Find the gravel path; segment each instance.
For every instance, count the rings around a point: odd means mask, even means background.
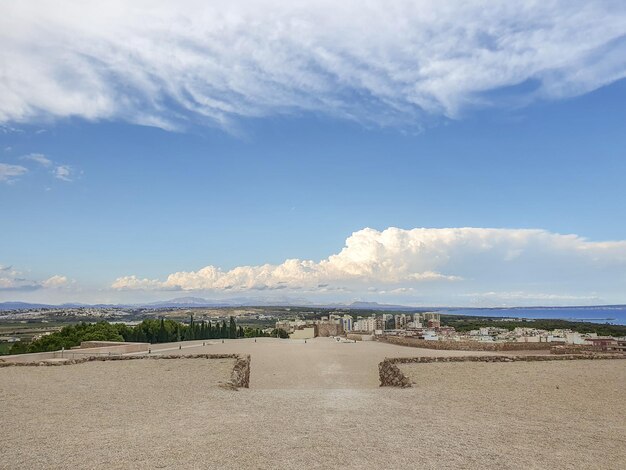
[[[16,367],[0,369],[0,414],[3,423],[0,439],[0,468],[105,468],[109,469],[196,468],[236,469],[245,468],[512,468],[622,468],[626,457],[626,407],[623,391],[626,387],[626,361],[579,361],[491,364],[462,363],[422,364],[409,371],[419,384],[409,389],[371,388],[376,372],[368,369],[377,354],[390,355],[377,343],[341,344],[324,343],[340,357],[328,366],[315,365],[315,349],[302,349],[316,344],[297,345],[271,340],[267,344],[251,343],[252,364],[253,388],[230,391],[216,387],[216,382],[227,379],[230,364],[196,359],[105,362],[56,367]],[[318,388],[310,385],[331,384],[346,371],[351,378],[341,382],[342,388]],[[225,352],[234,345],[226,343],[222,346],[204,346],[212,352]],[[274,370],[274,379],[284,380],[285,388],[278,388],[266,375]],[[350,372],[350,367],[361,362],[368,371]],[[291,376],[305,381],[307,388],[296,387]],[[311,354],[299,370],[293,363]],[[330,353],[322,352],[319,361],[328,361]],[[407,347],[397,354],[406,356]]]

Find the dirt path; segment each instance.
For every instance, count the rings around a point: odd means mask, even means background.
[[[309,340],[279,340],[272,338],[258,338],[256,343],[251,339],[227,340],[223,343],[219,340],[201,342],[183,343],[183,349],[178,350],[178,344],[154,345],[153,354],[159,352],[192,354],[203,353],[237,353],[250,354],[252,359],[250,388],[258,389],[354,389],[375,388],[379,387],[378,374],[378,364],[386,357],[467,355],[465,351],[440,351],[412,348],[377,342],[360,342],[354,343],[338,342],[331,338],[317,338]]]

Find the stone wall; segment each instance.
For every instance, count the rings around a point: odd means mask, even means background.
[[[419,363],[462,362],[486,362],[490,363],[499,362],[533,362],[567,360],[591,360],[614,359],[626,359],[625,355],[603,354],[599,354],[590,352],[585,354],[526,356],[467,356],[445,357],[424,357],[402,358],[387,358],[379,364],[379,372],[380,386],[405,387],[411,387],[412,385],[410,381],[396,364]]]
[[[251,360],[250,355],[228,354],[194,354],[192,355],[173,355],[129,356],[91,356],[74,359],[69,359],[62,361],[15,362],[0,362],[0,367],[31,366],[60,366],[77,364],[96,361],[116,361],[139,360],[158,360],[181,359],[235,359],[235,363],[228,383],[224,384],[225,388],[235,389],[240,388],[249,388],[250,370],[250,366]]]
[[[151,345],[150,343],[134,342],[97,341],[82,341],[78,350],[87,349],[101,349],[106,352],[110,351],[114,353],[127,353],[148,351]]]
[[[241,388],[249,388],[250,374],[250,367],[251,359],[250,355],[237,355],[234,367],[231,373],[231,383],[234,389]]]
[[[55,351],[9,355],[3,356],[4,362],[36,362],[53,359],[71,359],[80,358],[86,356],[93,356],[100,355],[105,356],[132,353],[148,352],[151,343],[126,342],[93,341],[85,341],[79,346],[70,349]]]
[[[339,336],[344,334],[343,325],[339,324],[327,322],[321,322],[317,324],[318,330],[318,334],[320,337]]]
[[[400,336],[378,336],[377,340],[383,342],[405,346],[428,349],[441,350],[489,351],[517,351],[540,350],[549,350],[553,345],[547,342],[537,343],[520,343],[516,342],[494,343],[471,341],[432,341]]]
[[[556,345],[551,347],[550,352],[552,354],[562,355],[563,354],[591,354],[595,353],[602,352],[602,348],[591,345],[580,345],[568,344],[566,345]]]

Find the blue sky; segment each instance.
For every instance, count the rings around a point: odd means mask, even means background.
[[[380,32],[366,35],[324,20],[304,44],[287,26],[303,22],[298,13],[271,3],[276,16],[249,23],[243,9],[218,5],[200,15],[195,37],[178,26],[166,1],[160,19],[171,22],[175,47],[153,40],[157,32],[132,21],[144,6],[131,13],[113,1],[108,24],[86,14],[79,25],[51,10],[12,7],[13,25],[0,39],[5,46],[0,92],[0,153],[0,300],[74,301],[140,301],[189,295],[318,301],[366,300],[421,305],[593,304],[626,302],[626,220],[624,216],[626,161],[626,54],[624,8],[613,2],[595,2],[582,20],[569,3],[554,1],[547,26],[536,21],[546,7],[498,7],[486,16],[480,2],[468,7],[469,23],[459,31],[444,26],[462,19],[436,3],[420,2],[417,9],[401,2],[397,15],[411,19],[398,36],[382,25]],[[229,55],[214,38],[215,21],[237,44]],[[251,40],[273,30],[277,21],[290,43]],[[356,16],[355,24],[376,21],[375,1]],[[196,41],[191,51],[216,66],[205,70],[190,53],[185,41]],[[90,47],[68,46],[67,28]],[[124,69],[117,63],[130,54],[141,58]],[[38,39],[49,44],[46,54],[28,45]],[[324,17],[324,1],[307,13]],[[416,32],[426,29],[435,40],[425,42]],[[583,29],[587,44],[571,45]],[[536,37],[545,34],[552,42],[535,44]],[[114,34],[127,35],[126,45],[113,39]]]

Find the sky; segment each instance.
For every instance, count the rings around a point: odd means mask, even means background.
[[[422,306],[596,305],[626,303],[626,3],[615,1],[359,1],[218,1],[52,2],[35,1],[0,3],[0,301],[119,303],[147,302],[186,296],[300,303],[367,301]]]

